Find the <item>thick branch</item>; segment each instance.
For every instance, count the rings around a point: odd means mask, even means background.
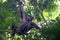
[[[39,8],[37,0],[36,1],[35,7],[39,10],[39,11],[44,21],[45,23],[46,21],[46,24],[49,28],[49,26],[46,19],[44,17],[42,12],[44,11],[39,9],[41,8]]]

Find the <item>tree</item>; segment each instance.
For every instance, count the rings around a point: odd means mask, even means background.
[[[10,33],[11,32],[11,29],[10,29],[13,22],[17,27],[20,27],[22,21],[26,21],[25,17],[26,18],[25,14],[30,14],[30,15],[33,14],[34,18],[33,22],[37,24],[39,23],[38,27],[40,24],[42,30],[39,32],[36,29],[32,29],[31,32],[33,31],[33,35],[32,34],[30,34],[26,36],[21,36],[20,38],[24,39],[26,40],[29,39],[29,40],[41,40],[41,37],[43,40],[47,39],[46,40],[53,40],[53,39],[57,40],[57,38],[59,34],[58,34],[60,32],[59,27],[60,26],[59,23],[60,22],[58,16],[55,16],[60,14],[57,12],[56,8],[57,9],[57,4],[56,4],[56,0],[21,0],[25,4],[22,6],[21,5],[19,5],[20,3],[17,3],[20,2],[19,0],[6,0],[5,2],[4,0],[0,0],[0,34],[3,35],[3,37],[5,37],[5,39],[7,38],[5,36],[6,34],[4,33],[9,32]],[[21,15],[20,12],[22,13],[21,10],[23,11],[24,14],[24,16]],[[24,9],[21,9],[21,8],[24,8]],[[53,19],[54,21],[51,21]],[[38,38],[39,36],[40,38]],[[17,2],[17,1],[19,1]],[[23,7],[23,6],[25,6]],[[58,39],[60,39],[58,38]],[[21,9],[21,10],[20,10]],[[56,24],[57,24],[57,25]],[[3,34],[4,34],[4,35]],[[8,34],[9,35],[9,34]],[[58,34],[58,35],[57,35]]]

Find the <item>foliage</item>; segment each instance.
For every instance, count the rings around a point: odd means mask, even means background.
[[[46,0],[44,2],[42,0],[38,0],[36,4],[36,0],[26,0],[29,1],[29,5],[24,5],[28,7],[26,9],[24,9],[27,14],[31,14],[32,11],[33,11],[34,20],[33,21],[35,22],[35,20],[37,20],[36,24],[41,26],[41,30],[39,32],[36,29],[31,29],[32,34],[24,35],[24,36],[18,35],[18,34],[15,36],[15,38],[14,38],[15,40],[21,40],[22,39],[22,40],[60,40],[60,14],[58,13],[59,10],[57,11],[57,8],[58,6],[57,6],[58,4],[56,4],[57,3],[56,0]],[[3,38],[7,40],[10,38],[11,35],[10,34],[11,31],[10,31],[11,29],[10,30],[12,23],[16,24],[16,26],[20,27],[21,24],[21,18],[20,18],[19,9],[18,9],[17,4],[19,6],[16,0],[6,0],[5,2],[4,0],[0,0],[0,33],[1,35],[0,36]],[[45,22],[43,22],[44,21],[43,18],[41,17],[39,10],[36,8],[36,5],[38,5],[39,9],[42,10],[43,16],[45,17],[49,26],[48,28]],[[25,3],[25,0],[23,2]],[[40,24],[37,23],[39,22]],[[9,36],[7,37],[8,34]],[[37,4],[37,3],[39,3]],[[9,30],[7,31],[7,30]],[[28,4],[28,3],[27,3]],[[35,9],[36,8],[36,9]],[[58,16],[57,16],[58,15]],[[19,37],[18,37],[19,36]]]

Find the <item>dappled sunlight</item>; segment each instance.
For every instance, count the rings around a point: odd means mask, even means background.
[[[3,0],[3,3],[7,1],[8,0]]]
[[[58,14],[60,14],[60,1],[57,1],[58,5]]]
[[[2,2],[3,3],[7,1],[8,0],[0,0],[0,2]]]
[[[54,19],[58,16],[59,16],[60,12],[60,1],[57,1],[56,3],[58,6],[56,10],[56,11],[49,12],[43,11],[44,15],[47,20]],[[50,14],[52,15],[49,15]]]
[[[60,40],[60,0],[0,0],[0,40],[4,39],[5,40]]]

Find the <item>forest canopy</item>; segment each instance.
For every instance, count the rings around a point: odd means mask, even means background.
[[[0,40],[10,40],[8,39],[12,40],[10,39],[14,40],[12,39],[17,40],[60,40],[60,0],[0,0]],[[12,31],[11,28],[13,23],[17,28],[16,29],[20,28],[22,24],[22,20],[23,22],[25,17],[24,15],[29,15],[33,16],[34,18],[33,17],[32,22],[36,24],[40,29],[40,31],[39,31],[35,28],[30,29],[31,34],[26,35],[22,36],[17,34],[13,37],[15,38],[12,37],[11,32]],[[26,19],[25,20],[27,20],[28,16],[26,16]],[[26,25],[30,23],[29,22],[27,23],[26,24]],[[21,14],[21,12],[23,14],[22,16]],[[21,10],[22,8],[22,12],[19,11],[21,11]],[[22,6],[21,4],[22,4],[24,5]],[[23,2],[21,3],[19,2]]]

